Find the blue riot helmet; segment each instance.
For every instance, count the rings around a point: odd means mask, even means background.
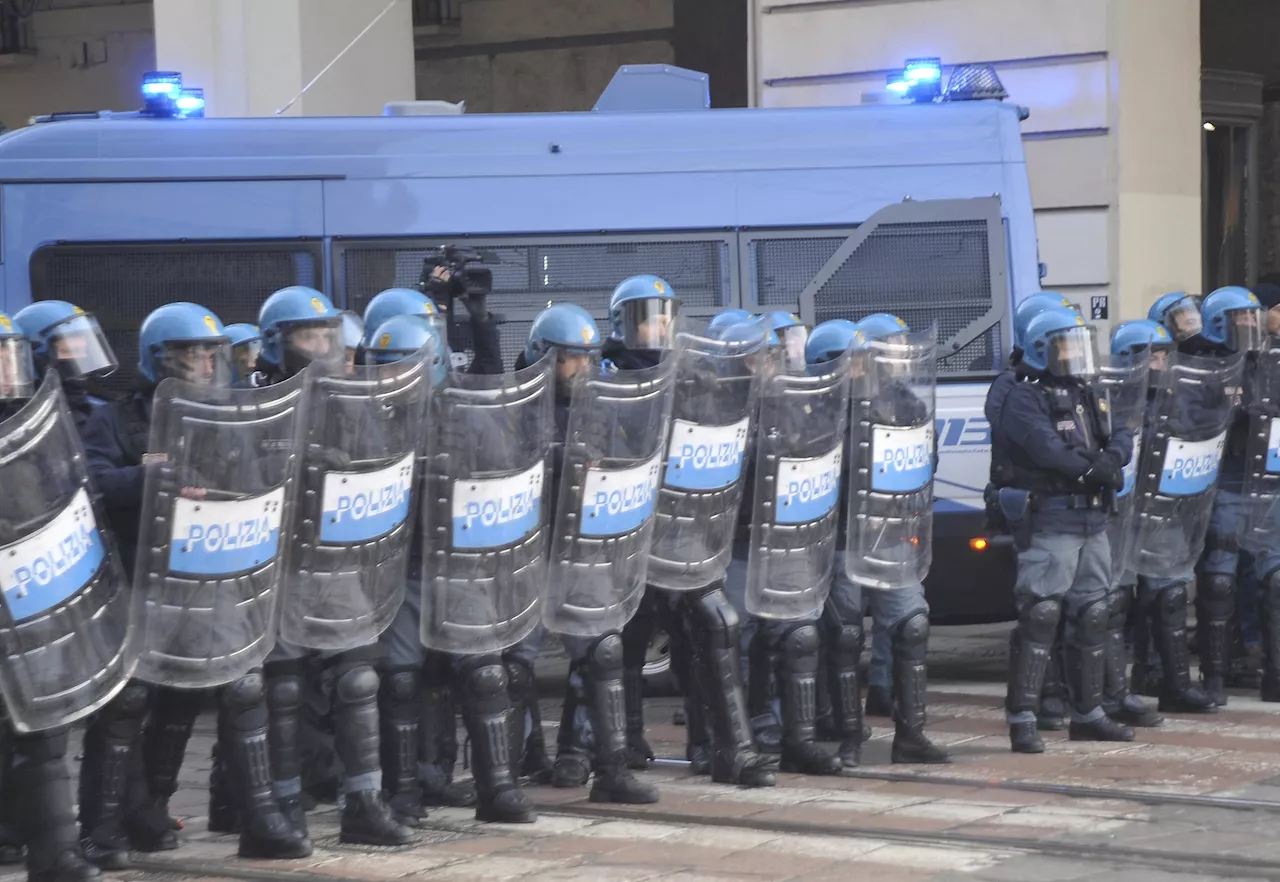
[[[1204,298],[1201,308],[1203,323],[1202,336],[1207,341],[1227,348],[1234,352],[1246,352],[1260,350],[1266,321],[1262,307],[1256,296],[1247,289],[1239,286],[1229,286],[1217,289]]]
[[[752,313],[744,309],[730,308],[721,311],[711,318],[708,324],[708,330],[712,331],[738,324],[751,322],[755,317]]]
[[[139,373],[153,385],[170,377],[201,386],[229,385],[232,378],[231,339],[221,322],[211,311],[195,303],[179,302],[165,305],[153,311],[144,319],[139,332]]]
[[[369,344],[365,349],[365,360],[369,365],[388,364],[409,357],[428,344],[433,345],[430,356],[432,385],[437,387],[446,379],[449,368],[449,350],[436,325],[424,314],[393,316],[376,329]]]
[[[1141,358],[1146,358],[1152,375],[1166,369],[1170,352],[1175,349],[1174,340],[1161,323],[1148,319],[1137,319],[1124,322],[1114,328],[1111,338],[1111,355],[1134,362]],[[1153,376],[1152,386],[1156,381]]]
[[[354,369],[358,352],[361,347],[365,332],[364,322],[356,312],[348,310],[342,311],[342,336],[348,373]]]
[[[654,275],[636,275],[623,280],[613,291],[610,298],[610,322],[611,338],[622,343],[627,349],[642,350],[657,350],[670,348],[675,319],[679,309],[679,301],[666,281]]]
[[[440,335],[444,334],[443,318],[437,305],[432,298],[415,289],[407,288],[391,288],[383,291],[373,297],[366,307],[363,318],[365,332],[364,347],[369,347],[375,331],[391,318],[400,315],[422,315],[428,317]]]
[[[1098,369],[1098,356],[1094,329],[1086,323],[1080,312],[1066,308],[1055,308],[1041,312],[1030,321],[1026,330],[1026,345],[1022,361],[1027,367],[1056,378],[1082,380],[1096,376]]]
[[[260,310],[258,323],[263,335],[262,361],[287,377],[293,376],[312,363],[321,363],[327,370],[338,372],[343,369],[345,354],[342,339],[342,315],[323,293],[305,286],[291,286],[275,292],[265,301]]]
[[[762,315],[773,336],[769,339],[771,344],[781,346],[788,370],[799,369],[806,362],[806,346],[809,334],[808,328],[797,315],[781,310],[771,310]]]
[[[906,322],[899,317],[886,313],[876,313],[867,316],[857,322],[856,326],[867,340],[876,340],[890,342],[894,342],[903,338],[910,330]]]
[[[1052,292],[1040,292],[1031,295],[1023,300],[1015,307],[1012,326],[1013,344],[1019,349],[1023,348],[1023,344],[1026,327],[1030,320],[1044,310],[1052,308],[1068,308],[1079,311],[1077,306],[1060,294]]]
[[[262,346],[262,337],[259,328],[255,325],[247,323],[237,323],[225,326],[226,332],[231,341],[232,349],[232,361],[236,381],[245,381],[256,369]]]
[[[1184,292],[1170,292],[1158,298],[1149,310],[1148,318],[1161,323],[1174,339],[1175,343],[1179,344],[1201,333],[1203,326],[1201,312],[1200,299]]]
[[[815,366],[840,358],[849,348],[859,349],[866,345],[866,337],[855,322],[844,319],[834,319],[818,324],[808,336],[805,351],[805,358],[808,365]]]
[[[556,375],[559,381],[566,382],[590,369],[593,355],[599,354],[603,343],[599,329],[593,317],[582,307],[569,303],[552,304],[539,313],[532,324],[524,353],[526,362],[531,365],[550,352],[554,352],[557,359]]]
[[[13,316],[13,322],[28,339],[37,368],[42,372],[53,366],[65,381],[107,377],[116,371],[118,362],[95,317],[76,306],[65,301],[49,300],[37,302],[25,307]]]
[[[0,402],[19,402],[30,398],[34,394],[35,382],[35,371],[30,342],[7,315],[0,313]]]

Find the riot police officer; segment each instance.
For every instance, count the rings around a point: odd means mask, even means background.
[[[158,689],[135,679],[95,718],[85,733],[81,786],[81,818],[87,857],[106,869],[127,866],[129,848],[150,851],[177,847],[174,831],[180,826],[169,817],[168,802],[178,787],[178,775],[202,696],[195,690]],[[146,469],[148,452],[155,387],[167,377],[200,386],[230,385],[230,338],[213,313],[193,303],[172,303],[155,310],[144,321],[139,333],[139,383],[131,395],[96,410],[85,427],[85,448],[90,471],[102,492],[127,571],[133,573],[138,547]],[[240,853],[247,857],[294,858],[310,854],[311,844],[291,826],[272,799],[269,769],[259,761],[258,752],[266,737],[266,708],[261,671],[251,671],[221,689],[220,725],[230,769],[241,800]],[[126,802],[126,777],[135,743],[141,747],[141,791]],[[141,727],[149,711],[151,717],[144,734]]]
[[[346,649],[318,652],[333,673],[332,698],[335,709],[334,747],[344,767],[341,837],[343,841],[377,845],[402,845],[411,840],[412,832],[400,823],[383,798],[378,701],[380,679],[376,667],[380,654],[376,641]],[[258,323],[264,338],[254,385],[272,385],[290,378],[315,363],[331,375],[342,375],[346,360],[342,329],[342,315],[322,293],[300,285],[275,291],[261,306]],[[301,798],[301,766],[298,737],[304,685],[305,657],[313,651],[282,639],[278,640],[265,665],[267,699],[271,714],[271,767],[275,777],[275,792],[287,817],[300,832],[307,829]],[[322,475],[331,467],[341,470],[352,455],[338,446],[308,443],[307,456],[330,457],[332,462],[312,462],[313,471]],[[338,430],[344,444],[355,444],[357,438],[373,441],[378,426],[356,425]],[[315,596],[300,590],[298,594],[284,593],[285,617],[303,618],[302,608],[288,609]],[[340,422],[345,414],[319,413],[316,418],[321,426],[328,417]],[[316,488],[304,489],[304,496],[320,499]],[[318,400],[312,409],[324,409],[328,403]],[[309,518],[299,515],[299,526]]]
[[[1015,595],[1020,614],[1013,644],[1006,706],[1012,750],[1037,754],[1045,749],[1035,724],[1044,675],[1060,620],[1065,619],[1066,676],[1071,699],[1070,737],[1074,740],[1132,741],[1133,731],[1112,721],[1102,708],[1105,632],[1111,571],[1107,526],[1110,495],[1123,487],[1122,469],[1132,455],[1132,436],[1126,431],[1112,432],[1107,416],[1089,386],[1097,372],[1096,343],[1082,316],[1068,309],[1050,309],[1033,318],[1027,327],[1023,363],[1030,377],[1010,390],[1001,413],[1000,428],[1009,442],[1011,481],[998,491],[999,505],[1020,547]]]
[[[238,323],[225,326],[226,333],[232,344],[232,361],[235,383],[246,383],[249,377],[256,369],[262,343],[261,333],[257,326],[249,323]]]
[[[417,290],[409,288],[390,288],[382,291],[370,299],[365,309],[363,317],[364,331],[363,347],[367,349],[374,345],[377,330],[387,321],[400,315],[420,315],[425,317],[436,329],[443,339],[445,328],[442,315],[434,300],[429,296]]]
[[[571,662],[554,767],[549,781],[556,787],[581,786],[594,773],[589,801],[637,804],[658,802],[658,790],[638,780],[628,768],[624,701],[621,634],[613,630],[592,639],[567,635],[561,637]],[[547,357],[555,360],[554,400],[556,439],[553,444],[552,485],[558,488],[562,476],[564,440],[568,429],[573,383],[598,370],[602,338],[595,321],[586,310],[575,304],[562,303],[549,306],[534,319],[525,348],[517,358],[515,370],[521,370]],[[516,663],[527,666],[530,679],[532,659],[515,647]]]
[[[1197,598],[1197,626],[1201,673],[1206,694],[1220,706],[1227,704],[1225,685],[1232,654],[1232,622],[1235,612],[1241,534],[1247,505],[1243,495],[1245,475],[1248,471],[1249,412],[1245,405],[1251,401],[1258,354],[1266,326],[1266,317],[1256,297],[1245,288],[1233,286],[1217,289],[1204,298],[1202,305],[1201,354],[1223,358],[1241,352],[1247,356],[1243,387],[1232,387],[1224,390],[1237,409],[1228,430],[1218,478],[1218,487],[1205,541],[1205,551],[1196,570]],[[1265,552],[1256,564],[1262,584],[1268,585],[1275,569],[1280,571],[1280,558]]]
[[[725,579],[725,592],[742,621],[742,669],[747,672],[748,712],[758,749],[779,754],[781,771],[818,775],[839,775],[843,763],[816,742],[820,650],[819,613],[816,609],[796,618],[764,618],[750,614],[747,603],[751,526],[756,513],[756,443],[749,443],[744,469],[747,476],[739,518],[740,526]],[[797,316],[781,311],[770,311],[758,320],[767,333],[772,368],[798,375],[806,374],[805,348],[809,330]],[[813,440],[807,437],[815,428],[798,415],[807,411],[780,406],[767,408],[770,415],[799,417],[775,427],[792,435],[791,444],[796,451]],[[722,330],[721,339],[747,342],[759,331],[751,324],[740,323]],[[779,700],[780,721],[776,718],[773,706],[775,694]]]
[[[1203,328],[1200,297],[1182,292],[1170,292],[1158,298],[1149,309],[1148,318],[1162,325],[1173,339],[1179,350],[1191,354],[1198,354],[1201,346],[1200,336]]]
[[[856,679],[850,684],[863,643],[862,620],[868,609],[875,628],[888,638],[892,660],[894,739],[891,756],[894,763],[942,764],[952,761],[948,753],[934,745],[924,732],[926,717],[925,668],[929,629],[929,610],[922,583],[913,579],[896,581],[892,588],[851,577],[846,555],[861,555],[864,550],[844,545],[847,526],[841,533],[833,587],[822,616],[829,642],[838,648],[832,663],[833,702],[844,706],[845,736],[839,757],[850,767],[860,762],[861,726],[856,707],[850,707],[849,691],[856,695]],[[928,425],[932,434],[932,408],[906,385],[910,378],[876,370],[877,359],[869,347],[876,341],[903,348],[909,329],[900,318],[887,314],[873,314],[854,324],[835,320],[816,327],[805,350],[810,365],[822,364],[852,348],[853,402],[855,424],[877,425]],[[850,487],[849,520],[857,518],[860,498],[872,487]],[[905,348],[890,360],[904,366],[912,362]],[[937,443],[926,454],[930,458],[926,479],[931,480]]]
[[[13,726],[6,710],[0,705],[0,738],[4,741],[0,757],[0,798],[4,805],[5,825],[19,862],[23,842],[29,882],[91,882],[101,877],[100,871],[82,857],[66,758],[69,734],[67,725],[22,733]],[[16,415],[33,394],[35,375],[30,343],[22,330],[15,328],[9,317],[0,313],[0,421]],[[4,487],[4,508],[8,517],[22,517],[24,498],[32,488],[11,485]],[[49,480],[43,474],[37,480]]]

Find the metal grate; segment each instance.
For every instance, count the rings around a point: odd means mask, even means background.
[[[276,245],[245,244],[117,245],[52,245],[39,249],[31,259],[32,300],[56,299],[69,301],[96,315],[122,367],[102,385],[121,392],[131,387],[136,375],[139,327],[144,318],[157,307],[176,301],[191,301],[210,308],[225,323],[256,322],[260,305],[273,291],[295,284],[319,287],[319,252],[293,242]]]
[[[731,257],[728,239],[682,239],[674,240],[599,240],[579,242],[514,240],[465,244],[484,255],[484,266],[492,271],[494,288],[488,307],[503,318],[501,334],[504,361],[509,367],[527,339],[529,324],[538,312],[552,302],[572,301],[586,308],[600,322],[607,317],[608,298],[618,282],[633,274],[650,273],[666,278],[682,301],[682,313],[707,316],[731,302],[729,265]],[[346,244],[338,255],[347,307],[362,312],[369,300],[380,291],[393,286],[415,287],[420,279],[423,263],[436,243],[407,242],[399,246]]]
[[[896,314],[913,327],[924,327],[937,319],[939,342],[945,343],[992,308],[992,285],[988,247],[988,225],[983,219],[881,225],[874,230],[815,294],[813,324],[836,318],[855,320],[874,312]],[[827,237],[759,239],[752,246],[760,303],[765,306],[798,309],[800,295],[845,240],[846,236]],[[940,374],[994,370],[1000,359],[999,324],[955,353],[939,358]]]

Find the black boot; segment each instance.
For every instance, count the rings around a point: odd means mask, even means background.
[[[776,783],[773,760],[758,753],[753,742],[746,710],[740,665],[738,616],[718,583],[701,594],[687,597],[687,609],[694,628],[694,666],[699,678],[699,688],[710,704],[713,736],[712,781],[751,787],[772,786]]]
[[[1130,674],[1130,691],[1135,694],[1158,697],[1163,694],[1160,659],[1156,644],[1156,632],[1158,627],[1155,623],[1159,620],[1158,606],[1149,582],[1145,577],[1139,577],[1137,597],[1133,613],[1133,662]]]
[[[949,754],[932,743],[925,733],[927,698],[927,678],[926,661],[928,648],[929,622],[927,611],[920,610],[909,615],[891,631],[895,707],[894,711],[895,733],[890,759],[895,763],[926,764],[946,764],[952,761]]]
[[[581,704],[578,686],[574,682],[574,676],[582,677],[580,665],[573,664],[566,682],[561,720],[557,735],[557,753],[550,782],[553,787],[565,789],[585,786],[591,775],[591,760],[588,745],[582,742],[578,714]]]
[[[386,846],[404,845],[412,840],[412,832],[398,822],[381,793],[382,780],[378,694],[380,685],[378,673],[369,662],[346,659],[337,663],[333,694],[335,714],[335,749],[344,769],[345,799],[341,814],[340,840],[347,843]]]
[[[627,767],[627,753],[624,685],[622,681],[623,662],[622,643],[619,633],[610,633],[599,638],[589,649],[581,669],[583,677],[586,702],[591,721],[594,741],[594,780],[588,799],[593,802],[633,804],[645,804],[658,802],[658,791],[653,785],[640,782]]]
[[[294,827],[274,797],[268,729],[268,712],[262,675],[254,672],[221,688],[221,699],[226,730],[222,733],[222,751],[234,776],[234,789],[242,798],[239,855],[246,858],[275,859],[301,858],[311,855],[312,845],[303,832]]]
[[[275,777],[275,786],[281,809],[293,827],[305,838],[308,834],[307,824],[301,789],[302,783],[302,767],[299,743],[304,684],[303,680],[304,664],[300,661],[275,662],[265,665],[266,700],[269,710],[269,722],[270,768]]]
[[[547,754],[534,670],[523,660],[509,657],[505,662],[514,714],[513,721],[517,736],[518,758],[517,772],[537,783],[549,783],[553,765]],[[526,736],[526,722],[528,731]]]
[[[142,852],[150,852],[176,849],[178,845],[177,831],[183,828],[181,822],[171,816],[168,803],[178,788],[180,772],[195,721],[201,709],[203,697],[201,692],[190,690],[159,689],[156,694],[152,716],[143,738],[142,762],[145,772],[146,805],[133,807],[128,818],[128,834],[133,848]]]
[[[233,777],[229,759],[224,756],[223,737],[227,729],[226,722],[222,719],[223,713],[220,709],[218,728],[219,735],[213,746],[209,788],[208,822],[207,827],[211,833],[238,834],[241,828],[239,806],[243,801],[242,797],[233,791]]]
[[[1074,638],[1066,645],[1066,670],[1073,715],[1084,716],[1102,708],[1106,673],[1106,637],[1112,602],[1110,597],[1104,597],[1080,607],[1076,612]],[[1120,724],[1104,714],[1091,722],[1078,722],[1073,719],[1068,728],[1069,739],[1073,741],[1131,741],[1134,736],[1132,729]]]
[[[754,740],[758,750],[764,754],[777,755],[782,752],[783,731],[774,713],[774,700],[777,696],[776,670],[778,662],[764,627],[758,627],[749,643],[747,672],[747,706]]]
[[[1006,710],[1011,714],[1034,715],[1038,710],[1045,677],[1050,661],[1061,615],[1061,604],[1056,600],[1044,599],[1026,605],[1020,614],[1018,624],[1010,636],[1009,679],[1006,700]],[[1010,724],[1011,751],[1021,753],[1042,753],[1045,745],[1037,733],[1037,723],[1033,720],[1023,723]]]
[[[1209,714],[1217,713],[1217,704],[1199,686],[1192,683],[1190,672],[1190,657],[1186,626],[1186,610],[1187,600],[1185,583],[1177,582],[1164,587],[1151,605],[1156,642],[1162,665],[1161,688],[1158,707],[1161,712]]]
[[[4,796],[22,806],[17,815],[21,836],[27,844],[27,882],[94,882],[102,877],[100,869],[84,860],[78,838],[70,779],[65,760],[68,736],[65,729],[13,736],[14,761],[11,776],[12,785]]]
[[[130,764],[150,704],[151,688],[139,681],[131,681],[97,716],[86,730],[83,745],[85,768],[91,770],[89,779],[82,774],[80,816],[83,853],[86,860],[103,869],[116,870],[128,868],[130,846],[124,823],[125,802]]]
[[[388,802],[398,823],[416,828],[427,815],[423,807],[423,795],[418,776],[419,727],[421,682],[421,671],[418,667],[398,668],[386,670],[381,677],[382,694],[379,703],[381,723],[381,746],[384,791],[389,794]]]
[[[645,770],[655,758],[654,753],[644,736],[645,727],[644,712],[644,667],[651,637],[655,628],[651,598],[645,597],[639,612],[628,621],[622,632],[624,647],[624,683],[626,703],[626,729],[628,748],[628,766],[634,770]],[[674,649],[674,637],[668,633],[668,649]]]
[[[1126,674],[1127,656],[1124,628],[1128,616],[1134,586],[1122,585],[1110,597],[1110,612],[1106,627],[1103,700],[1104,709],[1113,720],[1124,725],[1146,728],[1160,726],[1164,719],[1138,697],[1129,692]]]
[[[421,735],[419,777],[423,786],[423,803],[430,806],[469,807],[476,805],[476,793],[472,782],[457,782],[453,781],[458,751],[457,728],[458,723],[451,658],[443,653],[429,651],[424,666],[423,688],[424,692],[420,722]]]
[[[510,718],[511,711],[506,672],[499,659],[487,656],[469,658],[462,691],[463,719],[469,734],[473,750],[473,771],[477,794],[476,820],[504,823],[533,823],[536,819],[536,812],[520,789],[512,771],[510,752]]]
[[[1201,569],[1197,573],[1198,605],[1197,633],[1202,684],[1206,694],[1220,707],[1227,704],[1226,681],[1229,669],[1231,634],[1231,621],[1235,611],[1235,579],[1231,575],[1206,573]]]
[[[781,752],[781,771],[813,775],[835,775],[841,772],[841,762],[815,742],[816,690],[816,676],[819,663],[819,633],[816,624],[795,622],[783,635],[776,652],[778,664],[775,676],[780,691],[784,734]]]
[[[826,636],[827,682],[832,710],[832,718],[840,744],[836,753],[843,770],[852,770],[860,764],[862,745],[865,741],[859,667],[860,657],[864,647],[864,633],[861,621],[843,623],[833,603],[828,602],[823,612],[821,621]]]
[[[1064,650],[1060,632],[1055,640],[1046,670],[1040,705],[1037,715],[1037,728],[1041,731],[1059,731],[1066,728],[1067,707],[1068,697],[1063,668]]]

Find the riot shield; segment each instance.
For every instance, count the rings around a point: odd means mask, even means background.
[[[550,449],[554,434],[554,356],[517,372],[497,375],[455,374],[433,395],[423,493],[424,550],[420,639],[432,650],[471,655],[498,652],[522,640],[538,625],[547,576],[547,554],[551,496]]]
[[[846,449],[852,354],[846,354],[803,375],[774,370],[762,380],[756,441],[754,491],[745,605],[751,614],[769,619],[792,620],[820,611],[830,590],[838,529],[841,475]]]
[[[563,462],[557,497],[547,596],[542,619],[550,631],[589,638],[622,628],[638,609],[646,585],[650,545],[672,405],[676,367],[681,358],[677,347],[656,367],[635,371],[622,371],[587,379],[575,385],[563,452]]]
[[[1191,570],[1202,554],[1228,429],[1234,414],[1234,396],[1242,381],[1244,358],[1243,353],[1226,358],[1203,358],[1178,354],[1164,370],[1148,412],[1134,500],[1136,524],[1131,557],[1132,569],[1141,575],[1157,578],[1176,578]]]
[[[682,333],[674,385],[672,418],[662,482],[659,489],[649,559],[648,584],[674,591],[701,589],[723,577],[730,559],[744,483],[744,462],[752,428],[759,373],[766,357],[767,338],[763,324],[749,326],[754,332],[744,341],[720,341]]]
[[[876,340],[868,343],[865,352],[855,353],[851,398],[849,485],[845,571],[849,579],[872,588],[897,589],[921,583],[928,572],[932,558],[933,482],[935,455],[936,326],[923,331],[901,335],[892,342]]]
[[[0,615],[0,691],[14,727],[23,733],[71,724],[105,704],[124,686],[135,664],[133,635],[129,628],[129,599],[114,537],[103,526],[102,512],[88,475],[80,439],[55,371],[49,371],[37,393],[20,411],[0,424],[0,590],[4,599]]]
[[[235,680],[262,662],[274,644],[286,546],[280,538],[290,536],[310,375],[305,372],[279,385],[249,389],[207,388],[166,378],[155,391],[131,611],[140,658],[134,676],[159,685],[189,689],[214,687]]]
[[[1280,542],[1280,340],[1269,338],[1257,357],[1256,364],[1248,368],[1254,372],[1249,406],[1249,434],[1246,451],[1247,463],[1243,492],[1247,508],[1240,539],[1241,546],[1254,554],[1272,551]]]
[[[423,439],[425,409],[430,387],[429,354],[424,350],[391,364],[360,366],[347,376],[317,375],[308,402],[299,495],[286,572],[280,624],[280,639],[307,648],[341,651],[371,644],[389,625],[403,599],[414,525],[411,502],[415,470]]]
[[[1124,486],[1115,493],[1108,530],[1112,559],[1112,583],[1119,584],[1132,569],[1131,554],[1134,542],[1135,490],[1142,448],[1143,422],[1146,414],[1149,373],[1147,361],[1144,356],[1137,359],[1132,358],[1104,357],[1094,387],[1094,394],[1099,403],[1099,410],[1110,423],[1109,429],[1112,433],[1120,431],[1128,432],[1133,438],[1133,449],[1129,463],[1123,467]]]

